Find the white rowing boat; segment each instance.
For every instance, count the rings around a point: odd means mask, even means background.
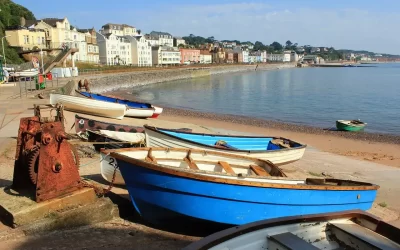
[[[306,145],[284,138],[279,137],[248,136],[228,135],[193,133],[155,127],[144,125],[146,137],[146,147],[190,148],[222,152],[223,152],[246,156],[261,159],[268,160],[277,165],[283,165],[301,159],[304,154],[306,147]],[[275,141],[278,141],[280,145],[274,145]]]
[[[345,212],[333,213],[328,213],[299,216],[284,217],[273,219],[259,221],[228,229],[215,233],[189,245],[181,250],[201,250],[205,249],[214,250],[235,250],[286,249],[316,250],[321,249],[327,250],[350,249],[385,249],[389,250],[400,249],[400,229],[379,219],[371,214],[358,210],[350,210]]]
[[[93,115],[111,118],[118,119],[123,119],[127,109],[126,105],[95,100],[67,95],[57,94],[50,94],[50,104],[53,105],[59,103],[63,104],[65,109],[71,111]]]

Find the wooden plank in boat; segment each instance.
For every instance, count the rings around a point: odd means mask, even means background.
[[[257,175],[262,176],[269,176],[271,175],[267,172],[261,167],[257,165],[250,165],[251,170],[257,174]]]
[[[330,228],[333,235],[339,240],[351,248],[364,249],[374,249],[391,250],[400,249],[400,245],[378,234],[373,231],[361,226],[357,224],[332,223],[328,223],[328,228]]]
[[[316,250],[320,249],[307,242],[295,235],[289,232],[284,233],[271,236],[269,236],[269,240],[271,241],[268,245],[268,249],[290,250],[295,250],[299,249],[304,250]]]
[[[219,161],[218,164],[220,164],[222,166],[226,173],[232,174],[236,174],[229,164],[229,163],[223,161]]]
[[[189,150],[186,157],[185,156],[184,161],[188,164],[189,168],[195,170],[199,170],[198,166],[197,165],[191,157],[190,154],[191,156],[191,150]]]

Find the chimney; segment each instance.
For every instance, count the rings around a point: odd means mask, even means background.
[[[24,17],[20,17],[20,25],[24,27],[25,27],[26,23],[26,21]]]

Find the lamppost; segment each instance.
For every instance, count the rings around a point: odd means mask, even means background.
[[[44,74],[44,70],[43,57],[43,53],[42,48],[40,48],[41,62],[41,68],[42,74]]]
[[[4,38],[11,36],[9,35],[5,36],[3,36],[1,40],[2,40],[2,45],[3,55],[4,59],[5,67],[7,66],[6,62],[6,58],[4,48]]]

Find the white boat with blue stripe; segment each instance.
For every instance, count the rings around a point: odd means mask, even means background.
[[[146,143],[147,147],[190,148],[229,153],[251,157],[270,161],[276,165],[281,165],[296,161],[302,158],[306,149],[306,145],[294,141],[289,139],[280,137],[254,136],[226,135],[213,134],[195,133],[181,131],[144,125],[146,137]]]

